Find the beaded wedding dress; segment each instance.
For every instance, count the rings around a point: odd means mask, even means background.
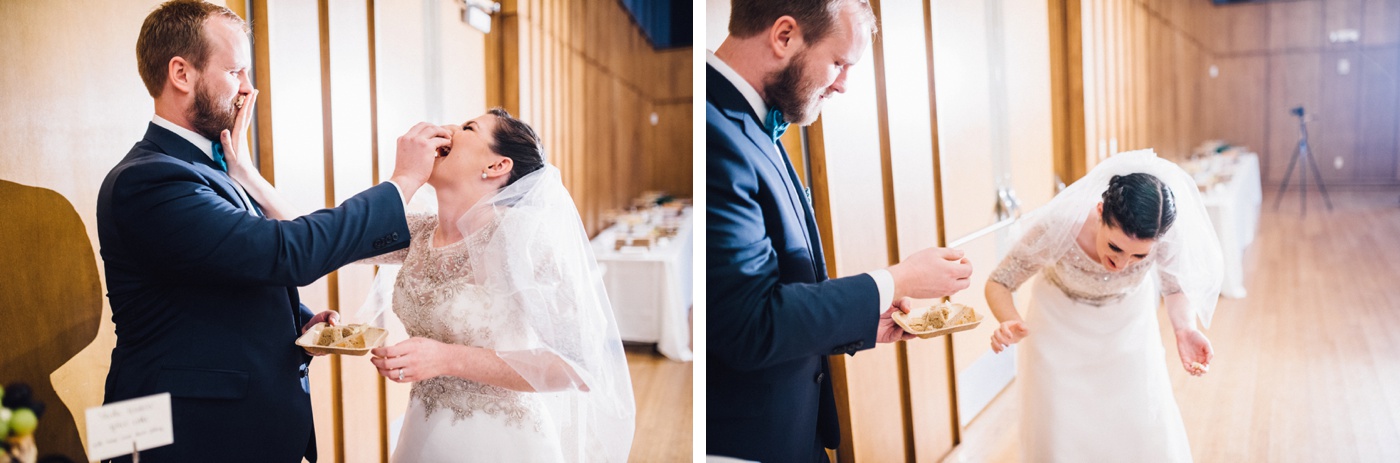
[[[1041,275],[1031,283],[1032,296],[1024,322],[1030,334],[1017,345],[1017,381],[1021,396],[1021,446],[1024,462],[1175,462],[1192,460],[1185,431],[1170,385],[1157,316],[1158,295],[1180,291],[1169,281],[1153,281],[1155,260],[1142,260],[1114,274],[1092,259],[1075,243],[1065,248],[1053,265],[1042,268],[1012,251],[990,278],[1014,290],[1037,272]]]
[[[1208,327],[1219,291],[1222,268],[1219,247],[1193,182],[1184,172],[1148,151],[1116,154],[1025,220],[1030,225],[989,278],[1013,290],[1032,278],[1030,304],[1024,311],[1028,335],[1017,344],[1017,382],[1021,397],[1020,415],[1022,460],[1028,462],[1184,462],[1192,459],[1182,419],[1171,388],[1157,313],[1161,297],[1184,292],[1198,318]],[[1089,214],[1112,176],[1133,172],[1151,173],[1173,189],[1178,211],[1177,223],[1156,244],[1150,257],[1112,273],[1091,257],[1074,239],[1083,227],[1099,227],[1097,216]]]
[[[600,277],[576,212],[552,165],[519,180],[457,221],[465,239],[437,248],[432,243],[440,223],[436,214],[409,214],[410,247],[364,263],[402,264],[392,286],[391,306],[410,336],[490,349],[540,392],[520,392],[450,376],[441,376],[412,383],[408,410],[391,460],[398,462],[624,462],[630,449],[635,411],[625,358]]]

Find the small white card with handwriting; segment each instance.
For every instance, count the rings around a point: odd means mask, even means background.
[[[171,416],[171,400],[169,392],[117,402],[85,410],[88,442],[88,459],[100,460],[132,454],[134,450],[145,450],[172,444],[174,440]]]

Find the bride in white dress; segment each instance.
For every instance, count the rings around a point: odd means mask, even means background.
[[[1197,317],[1208,328],[1219,291],[1222,268],[1220,249],[1193,180],[1176,165],[1156,157],[1150,150],[1116,154],[1026,219],[1029,228],[990,277],[985,290],[991,310],[1001,324],[990,340],[996,353],[1019,341],[1017,379],[1021,397],[1021,443],[1023,462],[1179,462],[1192,460],[1186,434],[1165,367],[1156,310],[1163,300],[1173,327],[1182,367],[1195,377],[1206,373],[1213,354],[1209,340],[1195,325]],[[1024,321],[1014,306],[1012,292],[1037,273]]]
[[[439,213],[409,216],[410,247],[374,260],[401,260],[402,268],[393,287],[392,307],[412,337],[399,344],[372,350],[372,360],[383,376],[396,382],[413,383],[410,403],[392,460],[407,462],[621,462],[626,460],[633,436],[635,408],[623,349],[597,266],[572,198],[562,185],[558,169],[544,163],[539,140],[532,129],[503,111],[494,111],[453,128],[450,153],[439,159],[428,182],[436,188]]]
[[[410,403],[392,459],[397,462],[626,462],[633,438],[635,410],[629,373],[613,313],[576,207],[555,168],[545,162],[540,141],[533,129],[504,111],[495,109],[460,126],[433,127],[422,123],[400,139],[400,143],[429,144],[412,138],[433,138],[433,146],[448,145],[427,182],[437,191],[437,214],[409,214],[410,247],[360,262],[403,265],[381,267],[366,307],[355,318],[365,320],[377,319],[374,307],[391,305],[412,338],[395,345],[374,349],[372,361],[382,376],[399,383],[412,383]],[[269,204],[272,218],[291,208],[268,184],[248,189],[260,204]],[[236,151],[232,169],[255,185],[258,179],[246,154]]]

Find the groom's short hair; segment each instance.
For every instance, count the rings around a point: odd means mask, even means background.
[[[801,29],[804,40],[811,44],[818,43],[830,34],[836,22],[836,18],[849,3],[854,3],[858,10],[860,19],[869,25],[873,34],[876,20],[870,5],[866,0],[732,0],[728,30],[730,35],[739,38],[748,38],[766,31],[782,16],[791,16]]]
[[[151,96],[159,98],[167,79],[170,60],[177,56],[185,58],[195,69],[203,70],[210,53],[210,44],[204,33],[204,23],[212,16],[222,17],[230,20],[242,27],[245,33],[250,32],[246,22],[234,12],[225,7],[198,0],[171,0],[159,6],[147,16],[142,26],[137,43],[138,71]]]

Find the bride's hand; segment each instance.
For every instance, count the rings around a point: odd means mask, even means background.
[[[442,375],[442,368],[447,364],[448,346],[438,341],[418,337],[414,337],[393,346],[376,348],[370,352],[374,356],[371,360],[381,375],[395,382],[408,383],[429,379]]]
[[[1020,320],[1014,320],[1001,323],[999,327],[993,334],[991,340],[991,347],[995,353],[1000,353],[1009,346],[1018,342],[1029,334],[1028,330]]]
[[[1176,332],[1177,346],[1184,369],[1193,376],[1201,376],[1208,372],[1213,355],[1213,350],[1210,342],[1203,333],[1193,328],[1192,329],[1180,330]]]
[[[225,161],[228,166],[228,172],[230,176],[241,183],[246,184],[251,175],[257,175],[257,170],[253,163],[247,141],[247,135],[253,109],[259,92],[255,89],[247,95],[235,118],[232,132],[225,130],[220,133],[220,142],[224,148]]]

